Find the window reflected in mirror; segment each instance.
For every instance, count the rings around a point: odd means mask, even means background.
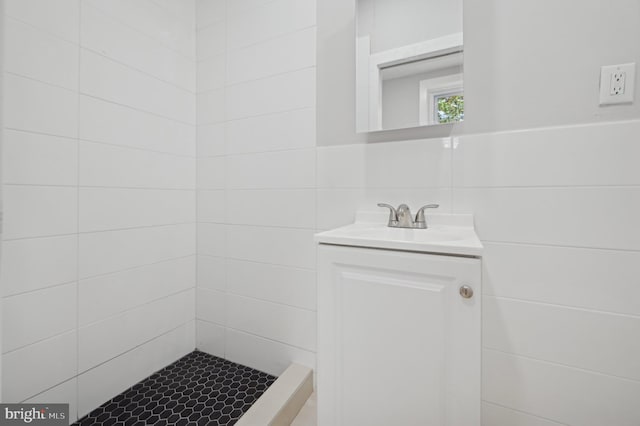
[[[356,59],[356,131],[365,132],[452,123],[464,120],[462,5],[462,0],[445,1],[417,0],[357,0]]]

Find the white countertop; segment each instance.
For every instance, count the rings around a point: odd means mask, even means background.
[[[315,241],[321,244],[327,244],[382,249],[481,257],[483,247],[475,232],[473,225],[473,215],[428,214],[426,217],[428,229],[418,229],[392,228],[387,226],[388,220],[388,213],[380,212],[361,211],[357,213],[356,223],[316,234]]]

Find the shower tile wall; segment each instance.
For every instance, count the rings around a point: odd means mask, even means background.
[[[315,167],[315,0],[236,1],[200,0],[198,4],[198,276],[197,339],[199,349],[278,375],[292,362],[315,366],[315,250],[312,238],[316,224]]]
[[[174,0],[129,2],[94,0],[7,0],[2,25],[6,33],[4,74],[6,95],[2,173],[5,213],[2,247],[3,342],[3,400],[7,402],[32,401],[72,401],[72,417],[84,414],[146,376],[195,348],[195,283],[196,277],[195,192],[195,2]]]

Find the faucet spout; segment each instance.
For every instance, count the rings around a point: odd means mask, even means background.
[[[401,204],[397,209],[398,223],[397,227],[406,228],[413,228],[414,222],[409,206],[405,204]]]

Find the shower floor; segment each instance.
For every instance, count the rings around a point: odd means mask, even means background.
[[[92,425],[155,425],[159,426],[226,425],[233,425],[265,391],[277,378],[273,376],[199,351],[194,351],[174,363],[155,373],[107,402],[74,424],[83,426]]]

